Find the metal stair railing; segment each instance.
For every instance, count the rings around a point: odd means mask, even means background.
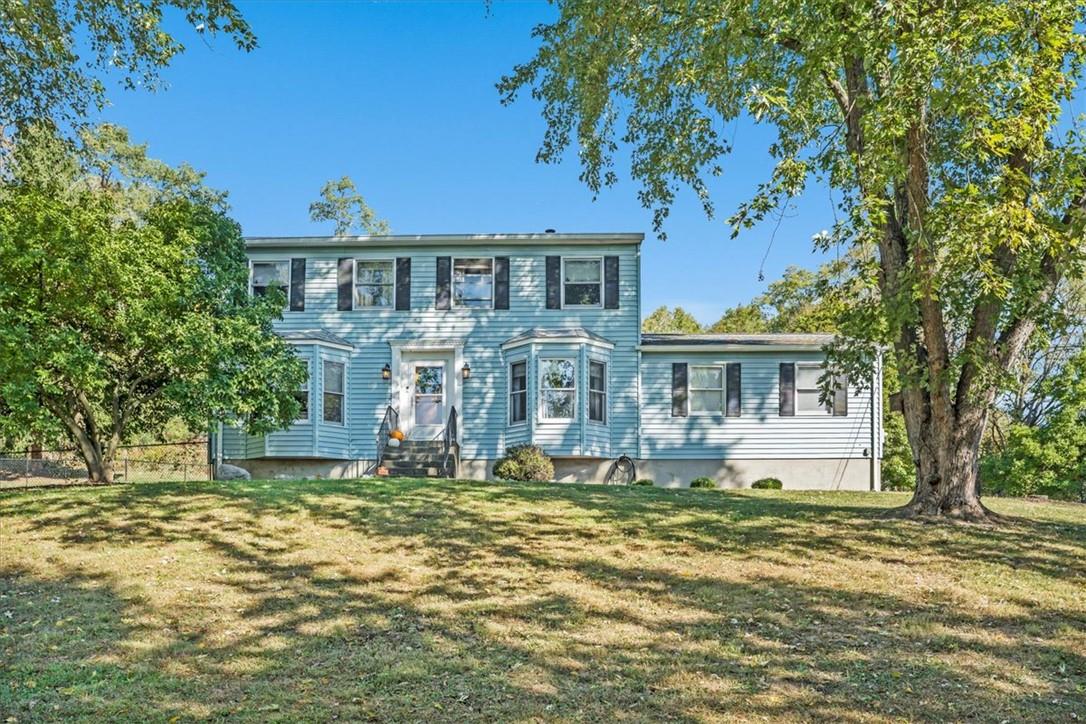
[[[398,428],[398,412],[390,405],[387,407],[376,437],[376,458],[375,467],[379,467],[382,461],[384,452],[388,442],[390,433]]]
[[[442,436],[444,450],[442,468],[448,477],[453,478],[457,477],[459,466],[458,425],[458,414],[454,405],[450,411],[449,417]],[[453,463],[450,469],[450,458]]]

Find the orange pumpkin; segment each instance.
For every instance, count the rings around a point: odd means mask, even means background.
[[[395,440],[403,441],[405,437],[402,431],[397,429],[390,432],[390,438],[397,439]]]

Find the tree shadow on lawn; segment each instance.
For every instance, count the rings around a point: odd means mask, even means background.
[[[873,517],[877,510],[717,495],[477,484],[325,481],[227,486],[138,486],[74,498],[62,495],[0,499],[3,515],[36,540],[21,543],[2,591],[34,590],[34,600],[71,600],[69,625],[92,633],[70,640],[31,625],[35,607],[16,607],[16,622],[3,635],[12,682],[56,671],[61,685],[11,689],[10,710],[22,717],[50,719],[52,710],[95,717],[239,716],[245,718],[437,719],[610,718],[692,720],[748,718],[859,720],[896,716],[925,719],[1044,720],[1086,714],[1072,682],[1086,678],[1083,610],[1031,604],[1028,592],[1001,591],[1016,603],[1014,613],[986,616],[944,590],[902,594],[800,580],[788,570],[808,559],[863,557],[893,566],[903,547],[944,564],[992,556],[994,581],[1019,564],[1063,587],[1083,576],[1081,527],[1040,524],[1020,530],[947,530]],[[148,573],[103,571],[112,549],[178,557],[195,546],[201,555],[176,573],[176,593],[159,597]],[[718,562],[761,566],[756,577],[729,574]],[[44,560],[25,560],[40,540],[56,542]],[[94,666],[109,666],[103,677],[87,676]]]
[[[798,501],[777,495],[751,497],[739,492],[567,486],[543,485],[476,484],[482,486],[477,494],[487,501],[520,502],[564,502],[590,512],[595,521],[622,528],[630,537],[691,546],[703,551],[715,551],[724,548],[762,558],[770,550],[807,555],[816,552],[865,560],[876,554],[897,558],[893,551],[921,553],[929,560],[982,560],[1005,566],[1008,570],[1027,569],[1053,577],[1086,582],[1086,506],[1082,506],[1082,522],[1037,521],[1008,515],[1008,525],[983,527],[949,523],[940,524],[884,518],[888,505],[871,505],[879,496],[866,493],[854,494],[855,503],[843,504],[829,500]]]

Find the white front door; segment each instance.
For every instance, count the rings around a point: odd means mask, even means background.
[[[410,428],[408,432],[410,439],[425,440],[432,440],[440,437],[445,427],[447,414],[446,395],[448,370],[446,362],[441,360],[410,360],[409,365],[409,384]]]

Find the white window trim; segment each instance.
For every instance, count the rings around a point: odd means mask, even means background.
[[[290,305],[290,289],[293,279],[293,266],[290,259],[249,259],[249,293],[250,297],[255,297],[253,280],[254,281],[253,268],[254,264],[284,264],[287,268],[287,285],[284,291],[286,299],[283,306],[284,311],[289,311]]]
[[[688,364],[687,387],[688,415],[702,417],[720,417],[725,415],[727,406],[727,362],[715,362],[717,363],[697,364]],[[706,410],[694,411],[693,406],[693,391],[713,391],[718,388],[693,388],[693,368],[713,368],[720,369],[721,375],[721,407],[717,410]]]
[[[508,360],[507,365],[507,426],[512,427],[519,427],[527,424],[529,419],[530,413],[528,409],[528,404],[530,397],[530,387],[529,382],[530,378],[528,358],[524,357],[515,359]],[[513,396],[512,383],[513,378],[512,367],[516,364],[521,364],[522,362],[525,366],[525,388],[522,392],[525,399],[525,415],[523,420],[517,421],[512,421],[512,394]]]
[[[376,312],[387,311],[395,311],[397,304],[397,296],[398,290],[396,257],[382,256],[365,256],[352,258],[352,278],[351,297],[352,311]],[[392,300],[389,306],[359,306],[356,302],[357,288],[358,284],[357,280],[358,262],[367,262],[375,261],[380,262],[392,262]]]
[[[578,404],[577,387],[578,377],[577,366],[577,359],[573,357],[545,357],[538,360],[539,367],[537,376],[538,384],[538,396],[539,402],[537,414],[540,423],[544,424],[555,423],[568,423],[577,421]],[[572,364],[574,373],[573,388],[544,388],[543,383],[544,368],[547,361],[566,361]],[[552,389],[572,392],[573,400],[573,413],[571,417],[546,417],[543,397],[544,389]]]
[[[561,305],[562,309],[602,309],[604,304],[605,284],[604,258],[601,256],[580,256],[566,257],[561,257],[560,273]],[[598,304],[593,305],[567,304],[565,297],[565,269],[567,261],[594,261],[598,262],[599,272],[599,285],[600,291]]]
[[[609,405],[610,398],[609,391],[609,384],[610,364],[606,361],[601,359],[589,358],[588,365],[586,387],[587,392],[585,418],[588,423],[601,426],[608,426],[610,416]],[[595,392],[602,392],[603,396],[603,408],[604,420],[593,420],[591,417],[591,396]],[[593,390],[591,386],[592,375],[591,374],[591,364],[599,364],[603,366],[603,390]]]
[[[321,383],[321,411],[320,420],[321,424],[345,427],[348,412],[347,405],[348,374],[346,362],[325,357],[321,357],[321,370],[322,374]],[[327,390],[325,376],[325,365],[329,363],[339,364],[342,368],[343,378],[343,391],[340,393],[328,393]],[[324,415],[325,410],[324,397],[327,394],[339,394],[342,398],[342,420],[338,422],[327,420]]]
[[[496,260],[495,256],[478,255],[480,256],[468,256],[452,257],[450,263],[450,284],[449,288],[450,304],[450,309],[465,309],[470,310],[487,309],[494,310],[496,301]],[[455,275],[456,269],[456,262],[459,260],[467,260],[470,259],[489,259],[491,268],[491,292],[490,305],[487,307],[474,307],[457,304],[455,291],[456,287]]]
[[[832,398],[829,404],[823,405],[818,410],[801,410],[799,403],[800,388],[799,381],[799,372],[800,368],[814,368],[819,370],[820,374],[826,372],[826,368],[823,363],[815,362],[794,362],[795,370],[794,403],[796,416],[826,417],[833,415],[833,409]],[[821,389],[817,386],[815,389],[821,394]],[[813,388],[802,388],[808,390]]]
[[[305,417],[300,417],[294,420],[294,424],[307,424],[311,422],[312,416],[313,388],[311,381],[312,359],[305,359],[306,371],[305,389],[307,401],[305,413]]]

